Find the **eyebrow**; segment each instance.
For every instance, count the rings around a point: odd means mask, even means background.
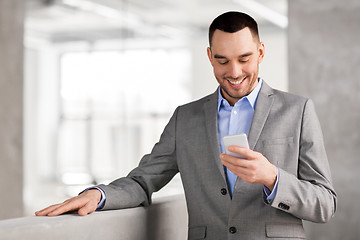
[[[249,52],[245,53],[239,56],[239,58],[242,58],[247,57],[253,54],[252,52]],[[215,53],[214,58],[219,59],[226,59],[226,57],[218,54],[216,54]]]

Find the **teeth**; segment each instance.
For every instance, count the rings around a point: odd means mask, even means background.
[[[244,80],[246,79],[244,78],[241,80],[236,81],[232,81],[228,80],[232,83],[230,84],[236,85],[241,84],[243,81]]]

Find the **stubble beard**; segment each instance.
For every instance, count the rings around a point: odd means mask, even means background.
[[[254,86],[258,78],[256,76],[255,79],[250,79],[250,76],[246,76],[247,80],[246,78],[245,81],[251,81],[247,87],[246,85],[246,89],[245,91],[241,91],[240,93],[236,95],[231,93],[227,88],[224,82],[227,81],[228,81],[226,77],[222,77],[222,80],[220,81],[217,79],[220,84],[221,82],[220,86],[222,90],[223,91],[225,92],[227,96],[231,97],[231,98],[239,100],[245,96],[249,95],[255,87],[256,86]]]

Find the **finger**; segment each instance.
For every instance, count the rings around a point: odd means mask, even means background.
[[[229,170],[239,177],[247,182],[253,183],[255,180],[253,173],[246,168],[240,167],[233,165],[230,164],[227,166],[224,164],[227,168]]]
[[[249,159],[253,159],[257,157],[257,153],[254,151],[253,151],[250,149],[238,146],[232,145],[233,146],[229,146],[228,150],[231,152],[232,152],[240,154]]]
[[[228,165],[240,167],[247,167],[249,163],[248,159],[239,158],[229,155],[225,154],[221,154],[220,157],[222,161],[225,166]]]
[[[223,165],[229,170],[240,177],[240,175],[247,175],[248,170],[249,171],[246,167],[238,166],[228,162],[223,162]]]
[[[85,202],[83,202],[82,199],[78,198],[74,198],[69,201],[66,201],[55,209],[49,213],[48,212],[48,216],[57,216],[64,213],[71,211],[76,210],[82,207],[87,203]]]
[[[62,203],[58,204],[55,204],[43,209],[36,212],[35,213],[36,216],[46,216],[46,215],[54,210],[59,207]]]

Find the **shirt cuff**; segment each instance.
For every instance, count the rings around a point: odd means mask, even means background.
[[[274,187],[272,191],[264,185],[263,186],[263,190],[266,196],[266,200],[268,204],[269,203],[274,199],[277,192],[278,180],[279,173],[279,169],[277,167],[277,172],[276,181]]]
[[[99,210],[101,210],[104,206],[106,201],[106,197],[105,193],[101,188],[97,187],[90,187],[88,188],[87,188],[83,191],[81,193],[92,189],[96,189],[100,191],[101,193],[101,199],[97,206],[96,211]]]

